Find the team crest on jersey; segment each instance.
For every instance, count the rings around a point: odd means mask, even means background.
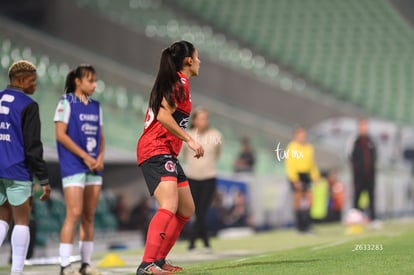
[[[174,172],[176,171],[176,167],[174,162],[171,160],[170,160],[166,162],[165,165],[165,169],[169,172]]]
[[[182,84],[184,84],[184,86],[187,82],[187,79],[183,77],[180,78],[182,79],[180,79]]]

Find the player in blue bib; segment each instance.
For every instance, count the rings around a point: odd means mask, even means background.
[[[81,65],[68,73],[65,86],[66,93],[60,100],[56,109],[54,120],[55,122],[58,153],[66,206],[66,217],[62,227],[59,250],[61,262],[61,275],[71,275],[75,274],[90,275],[101,274],[91,267],[91,257],[93,252],[94,228],[94,217],[101,190],[104,152],[104,141],[102,117],[102,112],[99,102],[91,98],[96,86],[96,71],[91,65]],[[76,231],[76,227],[79,220],[81,221],[79,242],[82,264],[79,272],[72,269],[69,258],[72,256],[74,236]]]
[[[30,240],[29,222],[33,183],[33,176],[37,178],[43,189],[43,193],[40,199],[45,200],[49,198],[50,190],[47,167],[43,157],[43,147],[40,137],[41,129],[38,104],[28,96],[34,93],[36,89],[36,67],[28,61],[21,60],[12,64],[9,70],[10,85],[4,90],[0,91],[0,247],[3,242],[9,229],[9,223],[12,217],[15,225],[11,237],[12,251],[12,261],[11,274],[22,274]]]

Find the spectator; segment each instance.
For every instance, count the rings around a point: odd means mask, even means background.
[[[362,192],[367,190],[369,198],[369,216],[372,222],[376,220],[375,201],[375,189],[376,163],[377,157],[376,146],[372,138],[369,134],[369,128],[367,118],[361,118],[358,123],[358,135],[353,144],[350,159],[352,167],[354,186],[353,207],[361,210],[358,203]],[[378,224],[376,221],[373,226]]]
[[[234,166],[234,171],[237,172],[249,172],[249,173],[253,172],[254,168],[255,160],[255,154],[251,146],[249,139],[245,137],[241,139],[241,152],[240,152],[238,157],[235,161]]]
[[[137,205],[133,208],[130,214],[129,221],[130,221],[129,226],[130,229],[143,231],[142,232],[143,239],[144,243],[147,238],[147,234],[149,223],[153,214],[154,210],[151,205],[151,199],[149,196],[145,196],[140,199],[140,200]]]
[[[345,188],[343,183],[339,181],[336,169],[327,173],[327,179],[329,186],[329,194],[328,214],[327,221],[332,222],[337,221],[341,221],[342,212],[345,202]]]
[[[187,165],[187,173],[191,191],[195,205],[195,212],[196,218],[192,228],[189,243],[189,250],[195,249],[195,243],[198,238],[202,239],[206,250],[210,250],[210,244],[207,229],[206,218],[207,212],[210,207],[212,201],[216,190],[217,164],[221,152],[222,144],[222,137],[219,131],[209,126],[209,114],[207,110],[203,108],[197,108],[193,114],[189,134],[198,142],[202,145],[205,151],[205,158],[194,158],[193,152],[186,146],[183,147],[183,153],[184,159]]]
[[[119,194],[116,199],[116,202],[113,211],[118,223],[118,229],[121,230],[127,230],[129,225],[129,215],[126,203],[125,195],[123,194]]]

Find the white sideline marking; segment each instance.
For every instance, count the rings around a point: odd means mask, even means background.
[[[237,259],[232,262],[241,262],[245,261],[249,259],[249,260],[257,258],[259,258],[264,257],[269,255],[266,254],[262,254],[260,255],[252,256],[247,258],[247,257],[245,258]]]
[[[349,242],[349,240],[340,240],[342,241],[338,241],[330,243],[317,246],[311,248],[310,250],[318,250],[332,247],[340,245],[344,243]]]

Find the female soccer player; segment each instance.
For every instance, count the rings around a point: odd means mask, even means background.
[[[195,159],[190,149],[186,146],[183,147],[183,154],[188,170],[187,174],[191,190],[195,205],[195,211],[196,219],[193,225],[189,245],[189,250],[195,249],[195,242],[200,237],[203,241],[206,252],[211,251],[207,229],[206,218],[207,213],[216,191],[217,164],[221,152],[222,144],[222,138],[220,132],[209,125],[209,113],[207,109],[203,108],[198,108],[193,112],[189,133],[197,142],[201,143],[206,153],[204,157],[200,159]]]
[[[320,174],[314,158],[314,149],[312,145],[306,141],[307,137],[305,128],[299,127],[294,131],[294,139],[289,144],[286,149],[288,155],[285,161],[286,172],[293,192],[293,201],[296,219],[296,225],[299,232],[303,233],[310,232],[311,222],[310,214],[311,194],[311,183],[319,179]]]
[[[91,65],[81,65],[69,72],[66,79],[65,90],[66,94],[59,101],[54,118],[56,129],[56,135],[60,167],[66,205],[66,217],[61,230],[59,253],[61,260],[61,275],[76,274],[101,274],[91,267],[91,257],[93,252],[94,226],[94,215],[101,191],[104,150],[104,138],[102,118],[102,112],[99,102],[91,98],[96,86],[96,71]],[[81,220],[79,244],[82,263],[79,273],[71,268],[69,257],[72,255],[74,237],[76,230],[76,224]]]
[[[29,225],[29,220],[31,209],[31,200],[33,184],[32,174],[37,178],[42,186],[43,192],[40,200],[47,200],[50,195],[50,190],[47,167],[43,157],[43,146],[40,138],[41,128],[38,104],[28,96],[33,94],[36,89],[36,67],[31,63],[25,60],[19,60],[11,65],[9,72],[10,85],[4,90],[0,91],[0,247],[6,237],[9,229],[9,223],[12,217],[15,225],[12,231],[11,239],[12,249],[12,261],[11,274],[23,274],[23,269],[30,240]]]
[[[165,258],[178,238],[183,227],[193,214],[195,207],[187,179],[177,158],[184,140],[194,152],[194,157],[199,158],[204,155],[204,148],[184,131],[187,127],[192,106],[190,93],[189,78],[198,75],[200,62],[197,51],[193,45],[186,41],[179,41],[162,51],[159,70],[151,93],[145,122],[144,131],[137,144],[137,155],[138,163],[142,171],[151,195],[155,196],[159,206],[149,225],[145,249],[142,261],[137,270],[136,274],[170,274],[183,269],[165,262]]]

